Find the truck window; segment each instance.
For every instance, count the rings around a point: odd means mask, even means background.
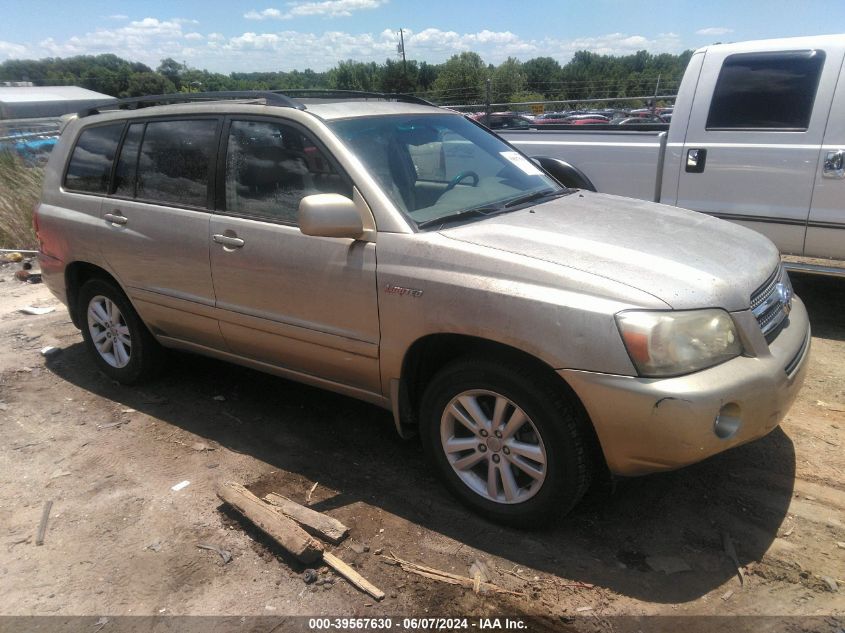
[[[818,84],[825,57],[823,51],[790,51],[786,52],[738,54],[729,56],[725,59],[716,84],[706,124],[707,130],[736,129],[806,130],[809,123]]]
[[[66,173],[64,187],[69,190],[105,194],[108,189],[112,165],[123,128],[125,123],[120,123],[94,127],[84,130],[80,136],[75,147]]]
[[[147,124],[140,151],[137,180],[137,198],[153,201],[206,208],[208,200],[207,188],[210,162],[215,148],[217,120],[183,120],[179,121],[154,121]]]

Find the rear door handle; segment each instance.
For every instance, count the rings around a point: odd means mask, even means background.
[[[845,150],[827,151],[824,161],[823,176],[824,178],[841,179],[845,178]]]
[[[213,234],[212,238],[214,242],[222,245],[228,248],[242,248],[245,244],[244,240],[239,238],[225,235],[221,234]]]
[[[685,171],[688,173],[701,173],[704,171],[707,154],[707,150],[696,148],[694,149],[688,149],[686,156],[686,162]]]
[[[126,225],[129,219],[122,215],[121,212],[116,210],[115,213],[107,213],[104,215],[104,219],[109,222],[113,224],[120,225]]]

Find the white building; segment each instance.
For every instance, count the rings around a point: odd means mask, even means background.
[[[0,86],[0,120],[7,119],[28,119],[33,118],[56,117],[69,113],[79,111],[105,101],[114,100],[111,96],[74,86]]]

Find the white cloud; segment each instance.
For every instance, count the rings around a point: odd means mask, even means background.
[[[0,60],[7,58],[20,58],[26,56],[28,49],[24,46],[17,44],[0,40]]]
[[[231,36],[215,32],[204,35],[186,26],[186,21],[176,18],[166,20],[149,17],[109,29],[105,28],[59,40],[52,38],[28,45],[0,41],[0,59],[110,53],[155,67],[167,56],[195,67],[226,73],[234,71],[266,71],[304,69],[325,70],[346,59],[382,62],[388,58],[395,58],[399,33],[389,30],[373,33],[352,33],[334,30],[320,33],[291,30],[261,32],[257,29]],[[677,53],[686,48],[675,33],[659,33],[653,36],[627,33],[616,33],[570,40],[551,38],[536,39],[526,38],[509,31],[483,30],[463,33],[456,31],[427,28],[417,32],[405,30],[405,42],[408,58],[439,64],[460,51],[478,52],[486,63],[499,64],[510,56],[523,60],[538,56],[551,56],[565,64],[577,50],[587,50],[601,54],[623,55],[642,50]]]
[[[356,11],[374,9],[386,4],[389,0],[321,0],[323,1],[300,2],[291,2],[287,5],[291,7],[286,13],[272,7],[260,11],[252,10],[244,14],[244,18],[252,20],[263,20],[267,19],[288,20],[296,17],[319,16],[332,18],[339,17],[349,17]]]
[[[115,15],[111,15],[107,16],[107,19],[120,21],[129,19],[129,15],[119,14],[113,14]]]
[[[715,36],[727,34],[734,32],[732,28],[722,27],[709,27],[707,28],[703,28],[696,31],[696,35]]]
[[[247,19],[253,20],[276,19],[280,19],[283,13],[277,9],[272,8],[268,8],[259,12],[259,11],[252,10],[242,16]]]

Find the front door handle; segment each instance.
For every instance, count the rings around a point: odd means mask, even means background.
[[[244,240],[239,238],[221,234],[213,234],[212,238],[214,242],[222,245],[228,248],[242,248],[245,244]]]
[[[104,214],[104,219],[109,222],[113,224],[120,225],[126,225],[129,219],[122,215],[120,211],[117,210],[113,213],[108,213]]]
[[[834,179],[841,179],[845,178],[845,150],[827,151],[824,161],[823,172],[823,177]]]
[[[685,171],[688,173],[701,173],[704,171],[707,154],[707,150],[698,148],[694,149],[688,149],[686,156],[686,162]]]

